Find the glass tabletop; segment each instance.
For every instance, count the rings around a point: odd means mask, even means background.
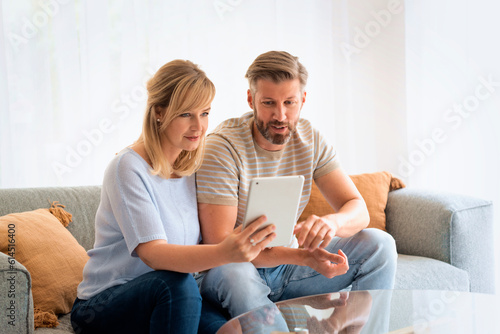
[[[218,334],[240,333],[245,334],[268,333],[272,334],[291,333],[305,334],[320,333],[367,333],[371,334],[382,333],[399,334],[422,333],[465,333],[500,333],[500,326],[497,322],[500,318],[500,297],[493,295],[463,292],[426,290],[375,290],[371,291],[356,291],[325,294],[298,298],[267,305],[246,313],[229,321],[219,330]]]

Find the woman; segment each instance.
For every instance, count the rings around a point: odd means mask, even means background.
[[[197,333],[201,309],[201,299],[196,282],[190,273],[197,272],[232,262],[244,262],[253,260],[275,236],[272,226],[256,232],[265,219],[261,218],[244,230],[237,229],[217,245],[199,245],[200,235],[194,177],[202,156],[211,103],[215,94],[214,85],[198,67],[190,61],[175,60],[163,66],[147,84],[148,98],[142,133],[138,141],[118,154],[111,162],[106,170],[102,187],[101,201],[96,216],[96,235],[94,248],[88,252],[90,258],[83,271],[83,280],[79,286],[71,317],[73,327],[77,333]]]

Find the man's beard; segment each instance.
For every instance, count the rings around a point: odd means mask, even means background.
[[[294,125],[287,122],[271,121],[265,125],[263,120],[258,119],[256,111],[254,111],[254,121],[256,126],[258,130],[266,140],[268,140],[271,144],[278,145],[282,145],[286,144],[290,140],[292,135],[296,130]],[[283,126],[287,127],[289,131],[285,135],[281,134],[273,133],[270,128],[272,126],[284,127]]]

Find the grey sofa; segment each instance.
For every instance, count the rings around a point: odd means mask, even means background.
[[[494,293],[493,226],[493,208],[491,202],[467,196],[422,191],[405,188],[389,193],[386,211],[388,232],[395,238],[399,255],[395,289],[421,289],[467,291],[487,293]],[[48,207],[48,201],[58,201],[66,205],[66,210],[73,214],[73,221],[68,228],[82,246],[87,250],[92,248],[94,240],[94,218],[100,199],[100,186],[95,186],[75,187],[14,189],[0,189],[0,216],[16,212],[20,212]],[[23,317],[17,317],[17,327],[8,333],[33,333],[33,305],[30,287],[30,274],[21,264],[17,263],[15,269],[18,273],[16,304],[22,306]],[[0,306],[6,305],[7,291],[7,276],[10,269],[5,254],[0,253]],[[73,333],[70,324],[69,315],[62,315],[59,320],[61,324],[55,328],[39,328],[36,333]]]

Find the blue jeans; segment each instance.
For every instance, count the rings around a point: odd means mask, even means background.
[[[230,317],[227,313],[227,311],[221,308],[220,304],[216,304],[203,299],[202,304],[202,308],[200,321],[199,325],[198,334],[214,334],[227,322]]]
[[[392,289],[394,285],[397,255],[394,239],[387,233],[377,229],[365,229],[349,238],[334,238],[326,249],[332,253],[336,253],[341,248],[347,256],[350,268],[347,273],[330,279],[305,266],[289,265],[282,265],[271,268],[255,268],[252,263],[234,263],[211,269],[203,278],[200,285],[200,291],[204,299],[217,303],[227,310],[232,318],[255,308],[267,305],[272,308],[273,302],[310,295],[335,292],[349,288],[356,290]]]
[[[76,299],[71,312],[71,322],[76,333],[135,333],[197,333],[201,310],[201,297],[194,277],[190,274],[166,271],[152,271],[136,278],[124,284],[109,288],[87,300]]]

